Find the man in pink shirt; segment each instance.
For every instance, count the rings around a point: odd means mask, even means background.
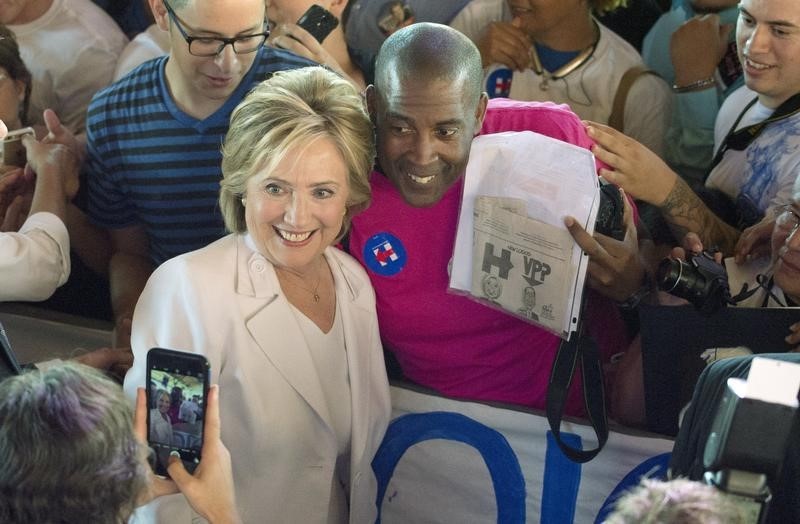
[[[588,148],[591,144],[580,121],[566,106],[489,100],[481,90],[482,71],[479,53],[469,39],[444,25],[418,23],[392,34],[383,45],[377,59],[375,85],[367,87],[367,101],[376,126],[378,166],[371,176],[373,200],[369,209],[354,218],[349,243],[350,251],[367,269],[377,296],[377,308],[384,347],[395,356],[406,378],[445,395],[464,399],[513,403],[540,409],[544,407],[550,370],[560,339],[536,326],[448,291],[448,279],[464,175],[473,137],[482,132],[528,129]],[[590,292],[588,322],[590,331],[599,345],[603,362],[627,348],[627,336],[617,310],[609,300],[624,301],[640,289],[645,270],[639,259],[631,208],[626,208],[627,237],[621,242],[598,234],[595,240],[568,218],[565,224],[590,257],[588,282],[598,293]],[[569,397],[566,414],[583,414],[579,380],[575,380]]]

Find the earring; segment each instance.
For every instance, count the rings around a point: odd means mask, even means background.
[[[243,207],[246,207],[246,197],[243,196],[241,199],[241,203]]]

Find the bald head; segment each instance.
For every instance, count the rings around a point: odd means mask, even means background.
[[[483,71],[479,51],[468,37],[456,30],[444,25],[431,23],[416,23],[399,30],[388,37],[382,45],[377,56],[375,70],[375,87],[379,94],[384,92],[392,82],[393,76],[397,77],[395,84],[403,83],[403,79],[413,79],[426,78],[432,80],[444,80],[456,86],[463,86],[470,103],[476,103],[481,95]]]

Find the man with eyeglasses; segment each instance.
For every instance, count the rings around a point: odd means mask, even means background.
[[[797,232],[800,225],[800,177],[794,183],[793,202],[776,208],[770,241],[771,257],[745,261],[739,264],[725,261],[732,293],[738,293],[743,283],[747,283],[749,289],[760,288],[757,293],[736,305],[752,307],[800,307],[800,236]],[[800,322],[796,327],[792,326],[791,334],[787,337],[787,341],[794,345],[800,345]]]
[[[217,205],[221,159],[220,146],[228,128],[230,113],[252,86],[278,71],[315,64],[291,53],[262,45],[268,35],[264,0],[223,0],[211,2],[192,0],[149,0],[158,27],[169,32],[170,54],[145,63],[95,96],[89,108],[87,121],[88,211],[91,221],[102,229],[100,240],[107,238],[108,244],[93,247],[94,252],[110,252],[108,265],[112,304],[117,328],[117,344],[128,345],[130,320],[137,300],[152,270],[169,258],[204,246],[226,234]]]

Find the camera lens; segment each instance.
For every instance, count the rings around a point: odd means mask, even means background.
[[[657,272],[657,284],[660,289],[674,295],[688,300],[693,301],[697,298],[702,297],[706,287],[706,280],[702,274],[694,268],[691,264],[679,259],[666,258],[660,262]]]

